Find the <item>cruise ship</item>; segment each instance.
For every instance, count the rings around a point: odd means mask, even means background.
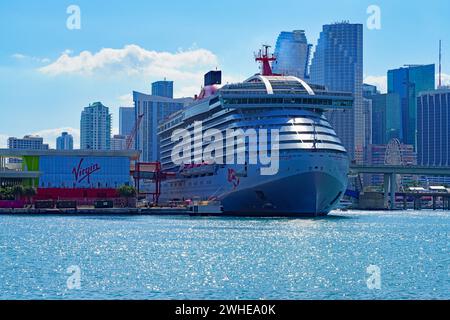
[[[262,63],[261,72],[240,83],[221,85],[221,71],[213,71],[205,75],[205,85],[193,104],[175,114],[159,125],[160,147],[160,159],[163,171],[170,177],[162,183],[160,202],[165,203],[173,201],[220,201],[224,214],[251,216],[324,216],[337,207],[347,187],[349,160],[346,150],[325,116],[326,111],[350,109],[354,105],[351,93],[330,92],[323,86],[310,84],[297,77],[272,74],[270,62],[275,59],[266,46],[255,59]],[[202,134],[211,129],[224,133],[229,129],[246,131],[250,129],[278,131],[277,170],[274,174],[262,174],[263,163],[251,164],[248,160],[251,141],[245,140],[245,162],[230,163],[218,161],[204,161],[197,151],[206,149],[213,139],[194,139],[185,146],[191,152],[181,161],[174,161],[173,151],[181,141],[173,138],[175,132],[187,132],[194,137],[200,121]],[[223,158],[227,152],[227,143],[223,143]],[[273,146],[270,135],[268,145]]]

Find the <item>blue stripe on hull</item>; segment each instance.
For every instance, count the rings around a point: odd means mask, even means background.
[[[341,181],[329,174],[322,172],[309,172],[287,177],[251,188],[237,191],[227,196],[221,201],[226,214],[246,215],[269,216],[321,216],[326,215],[335,208],[345,191],[346,185]]]

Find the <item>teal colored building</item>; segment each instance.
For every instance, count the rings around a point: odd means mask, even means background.
[[[395,93],[391,93],[387,94],[377,94],[370,97],[372,101],[372,143],[378,145],[382,145],[386,144],[393,139],[397,139],[401,141],[403,137],[402,128],[401,100],[399,94]]]
[[[412,145],[417,146],[416,140],[417,138],[417,99],[420,93],[421,92],[435,89],[435,67],[434,63],[429,65],[411,66],[388,71],[388,93],[396,93],[400,96],[402,129],[401,142]]]

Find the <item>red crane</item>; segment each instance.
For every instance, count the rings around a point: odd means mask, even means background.
[[[131,149],[132,145],[136,138],[136,136],[143,118],[144,116],[144,114],[140,114],[142,115],[139,115],[137,120],[130,134],[127,138],[126,143],[126,149],[129,150]]]

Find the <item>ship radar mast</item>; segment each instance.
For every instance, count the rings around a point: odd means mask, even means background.
[[[276,75],[272,72],[271,62],[276,61],[276,57],[272,54],[269,54],[269,48],[272,46],[267,45],[263,45],[263,48],[259,50],[259,52],[255,54],[255,61],[260,62],[261,64],[261,75],[266,76]]]

